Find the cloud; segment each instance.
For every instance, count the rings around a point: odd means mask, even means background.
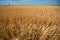
[[[0,0],[1,1],[34,1],[32,0]]]

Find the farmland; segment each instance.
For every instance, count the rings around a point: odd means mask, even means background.
[[[60,6],[0,6],[0,40],[3,40],[1,39],[6,40],[17,40],[15,39],[22,40],[60,40]]]

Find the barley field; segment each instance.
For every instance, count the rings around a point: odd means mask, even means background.
[[[60,6],[0,6],[0,40],[60,40]]]

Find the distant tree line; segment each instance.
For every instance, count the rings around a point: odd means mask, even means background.
[[[9,3],[8,5],[3,5],[6,6],[14,6],[14,5]]]

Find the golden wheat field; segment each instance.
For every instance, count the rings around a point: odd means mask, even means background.
[[[0,40],[60,40],[60,6],[0,6]]]

